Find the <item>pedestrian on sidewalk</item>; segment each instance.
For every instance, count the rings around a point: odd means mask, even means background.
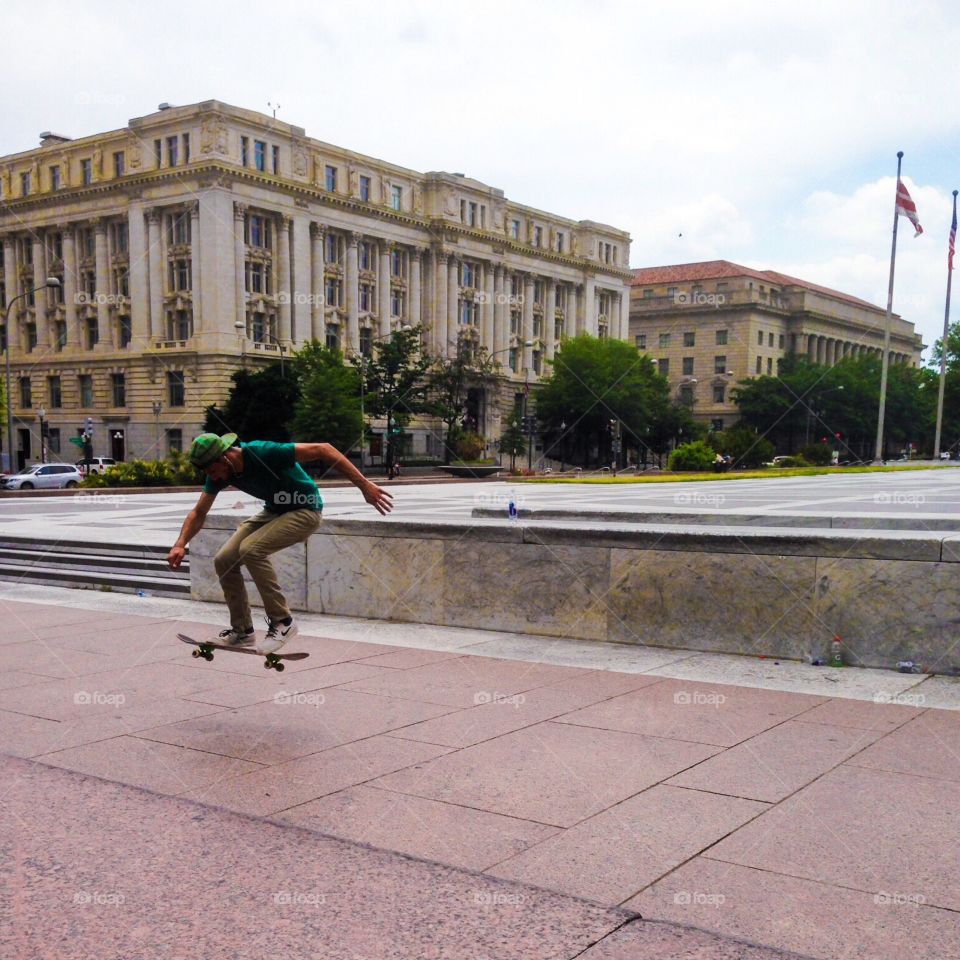
[[[215,555],[214,564],[230,614],[231,626],[220,632],[213,642],[234,646],[253,645],[256,636],[241,566],[247,567],[263,601],[268,627],[265,637],[256,644],[257,653],[273,653],[298,632],[269,557],[287,546],[305,541],[321,524],[322,499],[316,484],[300,464],[317,460],[330,465],[357,487],[371,506],[384,516],[392,510],[392,495],[365,477],[341,452],[328,443],[282,443],[255,441],[237,444],[237,435],[205,433],[195,438],[188,453],[190,462],[205,473],[206,479],[200,498],[186,518],[178,538],[167,557],[171,569],[178,569],[185,555],[187,544],[201,529],[218,493],[229,485],[264,501],[264,510],[243,522]]]

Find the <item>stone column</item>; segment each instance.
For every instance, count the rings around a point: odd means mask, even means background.
[[[495,327],[495,269],[493,263],[485,262],[483,266],[484,274],[484,300],[481,306],[481,343],[491,353],[496,350]]]
[[[347,238],[346,261],[345,293],[347,316],[347,334],[344,350],[345,354],[358,354],[360,349],[359,338],[359,317],[358,294],[359,271],[358,264],[358,245],[362,234],[351,232]]]
[[[292,316],[290,337],[295,349],[305,343],[312,335],[313,316],[312,305],[312,254],[310,232],[310,222],[307,215],[298,213],[293,216],[291,224],[291,304]]]
[[[291,281],[290,218],[284,215],[280,215],[277,222],[278,249],[277,264],[277,294],[279,298],[279,327],[277,337],[285,351],[291,342],[292,328],[292,306],[293,286]]]
[[[45,352],[49,348],[47,311],[48,305],[48,292],[46,287],[36,291],[34,298],[34,316],[37,334],[38,349]],[[35,231],[32,242],[33,272],[32,288],[40,286],[46,278],[46,261],[43,237]]]
[[[446,253],[437,253],[435,257],[434,282],[435,295],[434,306],[434,334],[433,339],[435,355],[443,357],[447,355],[446,350],[448,315],[447,311],[448,293],[448,264],[451,260]]]
[[[379,336],[383,337],[389,335],[391,327],[390,320],[391,294],[391,245],[385,241],[380,241],[379,248],[378,297],[379,329]]]
[[[459,325],[458,309],[459,303],[459,269],[460,261],[452,256],[448,263],[447,321],[446,328],[446,336],[442,350],[442,355],[446,357],[455,356],[458,341]]]
[[[493,287],[494,291],[493,332],[492,350],[500,352],[508,348],[508,336],[505,332],[504,318],[506,311],[506,298],[504,292],[504,265],[497,263],[493,269],[494,280]],[[499,363],[504,363],[504,354],[496,358]]]
[[[190,203],[191,227],[191,297],[193,320],[192,328],[194,336],[201,331],[203,322],[203,293],[202,272],[203,246],[201,242],[200,209],[200,202],[196,200]]]
[[[20,294],[16,257],[16,246],[14,238],[8,236],[3,238],[3,255],[6,297],[8,303]]]
[[[147,212],[148,226],[148,243],[150,322],[149,328],[150,336],[156,340],[165,339],[163,309],[163,261],[161,216],[157,208],[152,208]]]
[[[242,336],[246,338],[247,330],[247,308],[246,304],[245,275],[246,246],[244,237],[247,208],[243,203],[235,202],[233,226],[234,230],[234,272],[235,306],[234,323],[239,322],[243,325]]]
[[[551,360],[554,356],[556,345],[555,327],[556,307],[556,281],[549,277],[546,281],[546,297],[544,323],[545,358]]]
[[[578,332],[578,287],[576,283],[568,285],[567,292],[564,322],[566,336],[572,338],[576,336]]]
[[[108,350],[112,348],[110,322],[109,297],[109,273],[106,223],[101,217],[94,221],[95,239],[95,273],[97,297],[96,310],[97,315],[98,337],[97,349]]]
[[[325,241],[325,224],[311,223],[310,227],[311,249],[311,307],[310,311],[311,325],[311,338],[325,343],[325,277],[324,273]]]
[[[418,325],[421,321],[421,268],[422,250],[415,248],[409,252],[409,281],[408,285],[407,322],[412,326]]]
[[[80,341],[77,323],[77,266],[74,228],[68,224],[62,230],[64,273],[64,306],[68,348],[77,347]],[[132,231],[130,231],[130,254],[131,274],[135,264],[139,269],[140,274],[145,273],[142,250],[135,261]],[[134,292],[134,278],[131,276],[131,296]],[[143,240],[142,228],[139,240]]]
[[[583,322],[583,329],[592,336],[596,337],[598,334],[598,324],[596,308],[595,291],[596,280],[592,277],[588,277],[585,282],[584,287]]]
[[[522,308],[522,321],[521,340],[533,340],[533,311],[535,280],[533,275],[529,273],[524,275],[524,296]],[[532,356],[533,348],[524,346],[523,351],[523,367],[532,372]]]

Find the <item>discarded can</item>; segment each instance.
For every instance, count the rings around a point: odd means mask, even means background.
[[[902,673],[912,673],[917,672],[915,662],[908,660],[898,661],[897,666],[898,671]]]
[[[811,661],[811,665],[816,666],[823,666],[827,665],[826,659],[822,658],[816,658]]]

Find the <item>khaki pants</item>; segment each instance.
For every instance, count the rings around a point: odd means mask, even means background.
[[[245,521],[215,554],[214,564],[229,609],[232,627],[240,632],[252,628],[252,616],[240,566],[247,567],[262,599],[266,615],[273,621],[283,620],[291,615],[269,557],[283,548],[305,541],[320,526],[321,513],[310,509],[297,509],[279,515],[265,510]]]

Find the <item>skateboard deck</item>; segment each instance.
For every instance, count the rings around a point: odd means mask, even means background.
[[[213,650],[219,650],[263,657],[265,668],[282,672],[284,668],[283,660],[289,660],[293,661],[305,659],[310,655],[306,652],[276,653],[261,654],[257,652],[253,646],[230,646],[213,642],[198,641],[183,634],[178,634],[178,639],[197,648],[191,654],[195,657],[202,657],[209,662],[214,658]]]

